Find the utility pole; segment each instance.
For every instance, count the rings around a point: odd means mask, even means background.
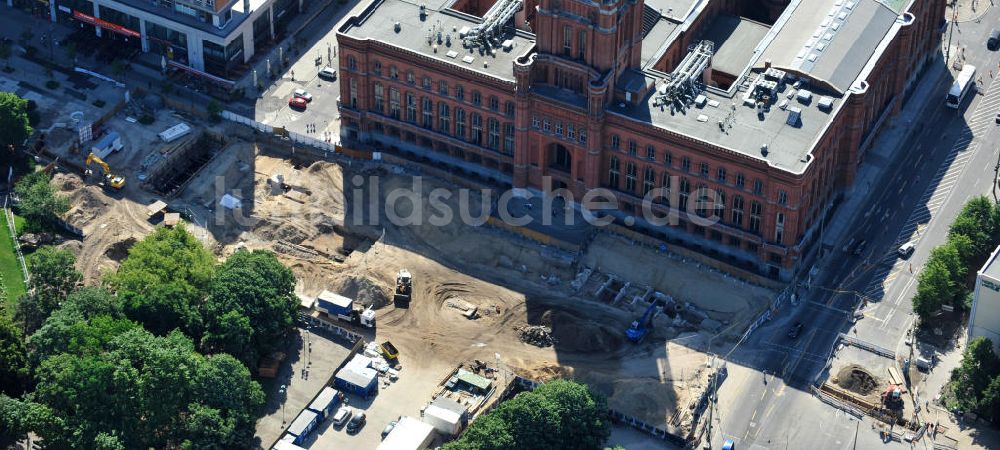
[[[998,158],[997,163],[994,168],[994,172],[995,176],[993,181],[991,191],[993,195],[995,203],[999,202],[996,190],[997,186],[997,179],[1000,174],[1000,153],[998,153]]]
[[[953,14],[949,25],[948,40],[948,45],[946,49],[946,67],[950,62],[950,51],[952,40],[953,31],[956,23],[957,15],[957,0],[952,0],[951,2]]]

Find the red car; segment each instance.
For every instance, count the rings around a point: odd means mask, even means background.
[[[287,104],[292,108],[303,110],[307,109],[307,102],[304,98],[298,97],[292,97]]]

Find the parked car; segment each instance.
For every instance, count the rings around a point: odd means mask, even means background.
[[[399,419],[397,419],[388,423],[384,428],[381,433],[382,440],[383,439],[385,439],[398,423]]]
[[[347,423],[352,416],[352,412],[351,408],[346,406],[341,406],[333,416],[333,423],[335,427],[340,427]]]
[[[987,48],[992,51],[996,51],[996,50],[1000,49],[1000,29],[993,29],[990,34],[987,43]]]
[[[298,97],[292,97],[288,103],[291,108],[303,110],[307,109],[307,102],[304,98]]]
[[[800,335],[803,325],[801,322],[796,322],[788,332],[787,336],[792,339],[796,339]]]
[[[915,244],[912,242],[907,242],[899,247],[898,252],[899,256],[904,259],[909,258],[913,253],[915,249]]]
[[[363,428],[366,423],[366,415],[362,412],[357,413],[351,418],[346,427],[346,431],[350,434],[354,434],[358,432]]]
[[[1000,124],[1000,113],[997,113],[997,114],[995,118],[995,122],[998,124]]]
[[[324,79],[331,80],[336,80],[337,76],[337,71],[329,66],[327,66],[322,69],[318,72],[319,77]]]
[[[293,92],[293,97],[300,98],[306,100],[306,102],[310,102],[313,100],[313,96],[308,92],[303,89],[295,89]]]

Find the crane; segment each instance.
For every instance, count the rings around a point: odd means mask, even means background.
[[[626,330],[626,335],[629,341],[635,343],[639,343],[645,337],[648,332],[648,327],[655,312],[657,303],[654,301],[648,307],[640,318],[632,322],[631,327]]]
[[[106,187],[110,187],[116,190],[121,190],[124,186],[125,182],[125,178],[119,175],[113,174],[108,164],[91,151],[86,159],[85,163],[86,169],[85,175],[89,175],[93,172],[90,168],[92,163],[96,163],[102,169]]]

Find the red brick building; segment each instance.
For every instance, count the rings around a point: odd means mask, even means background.
[[[621,207],[614,215],[645,233],[771,277],[786,280],[811,257],[823,220],[851,186],[857,167],[883,124],[900,109],[920,69],[933,57],[944,15],[945,0],[432,0],[420,5],[399,0],[375,0],[359,15],[348,19],[337,32],[340,47],[342,139],[367,144],[503,186],[533,190],[567,188],[578,202],[592,188],[609,188]],[[642,219],[642,197],[661,188],[669,194],[651,203],[656,215],[676,214],[674,226],[654,225]],[[719,218],[706,226],[696,216]]]

